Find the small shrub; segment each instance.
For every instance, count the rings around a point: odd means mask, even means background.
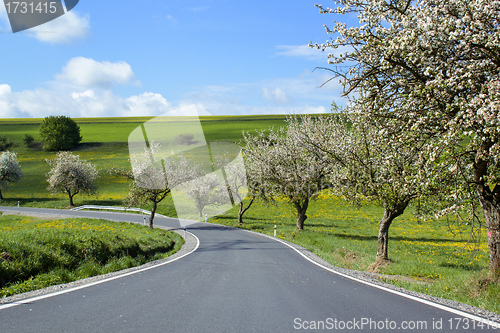
[[[25,134],[24,139],[23,137],[23,142],[26,148],[31,148],[35,140],[34,140],[33,136],[29,134]]]
[[[11,139],[4,136],[1,136],[0,139],[0,151],[3,151],[8,149],[12,147],[13,145],[13,143],[9,140]]]

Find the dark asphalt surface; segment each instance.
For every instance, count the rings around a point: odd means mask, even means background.
[[[299,329],[307,331],[324,326],[325,331],[338,332],[487,332],[500,331],[478,326],[477,322],[447,311],[342,277],[311,263],[287,246],[271,239],[241,230],[221,226],[199,223],[188,227],[189,231],[198,237],[200,244],[197,250],[181,259],[159,267],[82,289],[0,310],[0,333],[13,332],[293,332]],[[44,211],[53,214],[105,218],[116,220],[142,222],[142,217],[138,215],[98,212]],[[179,223],[172,219],[158,218],[155,224],[177,227]],[[0,206],[0,211],[8,209]]]

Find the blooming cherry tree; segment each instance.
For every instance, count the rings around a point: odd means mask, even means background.
[[[17,158],[17,154],[13,152],[5,151],[0,156],[0,200],[3,200],[3,196],[2,191],[6,189],[10,183],[14,183],[20,181],[23,176],[23,174]]]
[[[238,218],[239,225],[243,225],[243,215],[250,209],[258,195],[258,190],[253,181],[256,178],[254,174],[255,170],[253,170],[248,162],[242,155],[239,155],[231,161],[227,154],[220,157],[217,161],[216,166],[223,167],[227,184],[231,194],[233,203],[239,203]],[[244,202],[244,199],[249,195],[251,200]]]
[[[98,177],[98,173],[94,165],[84,160],[80,159],[79,155],[75,155],[69,152],[59,152],[55,158],[46,160],[52,168],[47,175],[49,185],[48,189],[55,194],[62,192],[67,194],[69,198],[69,202],[70,206],[74,206],[73,197],[80,192],[91,194],[95,193],[97,189],[95,185],[95,181]]]
[[[295,131],[295,127],[287,127],[276,130],[263,131],[254,136],[245,133],[246,146],[243,151],[253,175],[252,183],[261,197],[268,199],[284,196],[292,203],[297,212],[297,230],[302,230],[307,217],[306,213],[311,199],[325,186],[330,164],[320,156],[312,153],[303,145]]]
[[[384,207],[384,213],[379,223],[377,258],[377,264],[382,260],[388,259],[389,228],[394,220],[402,214],[413,200],[426,195],[430,195],[437,191],[447,182],[445,178],[446,173],[436,173],[436,179],[423,184],[418,181],[424,162],[419,146],[411,146],[379,135],[380,124],[373,119],[368,119],[359,113],[338,113],[332,115],[316,117],[303,116],[300,120],[295,120],[290,123],[293,133],[298,136],[297,140],[303,143],[307,150],[323,158],[331,164],[329,180],[335,193],[342,196],[352,203],[359,204],[366,200]]]
[[[199,217],[203,217],[203,211],[206,206],[213,205],[222,205],[229,202],[229,197],[225,181],[222,176],[216,173],[209,173],[204,175],[200,172],[195,172],[198,176],[194,180],[183,183],[180,187],[184,193],[188,195],[192,200],[198,211]]]
[[[126,205],[140,204],[148,202],[152,204],[151,214],[149,218],[149,227],[153,228],[154,219],[158,204],[165,199],[174,187],[192,179],[198,175],[193,166],[189,164],[187,160],[181,156],[162,156],[160,153],[160,144],[156,142],[150,142],[141,154],[131,157],[131,162],[133,170],[114,168],[110,170],[112,174],[121,176],[132,181],[129,194],[125,200]]]
[[[454,200],[465,194],[471,185],[475,187],[476,199],[480,203],[489,237],[490,269],[493,276],[500,277],[500,111],[500,0],[337,0],[333,9],[318,5],[321,13],[337,15],[357,15],[360,24],[348,25],[339,21],[330,26],[325,26],[330,39],[324,43],[310,45],[319,49],[340,48],[342,52],[329,54],[330,70],[335,78],[339,78],[344,87],[344,92],[358,108],[376,117],[391,120],[381,134],[402,133],[399,139],[409,143],[412,138],[425,137],[438,138],[435,144],[429,144],[421,147],[431,171],[433,164],[447,165],[462,177],[461,183],[449,192],[450,199]],[[422,174],[423,183],[428,175]]]

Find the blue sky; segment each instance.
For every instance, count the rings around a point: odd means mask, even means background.
[[[326,54],[306,47],[310,41],[321,43],[328,38],[322,25],[333,23],[334,16],[320,15],[312,0],[239,1],[211,0],[188,1],[184,0],[146,0],[98,1],[80,0],[79,4],[70,12],[46,24],[15,34],[11,32],[4,6],[0,4],[0,41],[2,52],[0,64],[0,118],[23,117],[44,117],[50,115],[65,115],[74,117],[121,116],[158,116],[187,105],[195,105],[200,114],[229,115],[312,113],[329,112],[332,101],[340,105],[346,104],[337,82],[318,87],[330,77],[326,71],[312,71],[318,66],[327,66]]]

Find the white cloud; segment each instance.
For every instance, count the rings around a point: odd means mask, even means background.
[[[161,94],[149,92],[146,92],[141,95],[137,96],[132,96],[126,99],[127,110],[126,115],[145,116],[156,115],[164,113],[169,111],[171,105]]]
[[[185,115],[186,110],[196,109],[199,115],[218,115],[292,114],[321,113],[329,112],[331,101],[340,95],[341,87],[333,81],[322,88],[318,87],[329,78],[329,73],[322,71],[305,71],[296,77],[264,80],[257,82],[220,85],[208,85],[194,89],[179,100],[173,102],[156,92],[147,91],[125,96],[118,96],[114,90],[115,86],[133,84],[134,72],[126,62],[100,62],[82,57],[71,59],[52,82],[48,82],[36,89],[20,91],[13,91],[9,84],[0,84],[0,118],[25,117],[45,117],[49,115],[65,115],[73,117],[124,116],[158,116],[163,114],[176,115]],[[345,104],[344,100],[339,98],[334,101],[339,105]]]
[[[156,93],[146,92],[140,95],[135,95],[125,98],[115,95],[111,90],[101,90],[97,91],[89,90],[76,92],[69,90],[62,90],[58,89],[54,90],[38,88],[39,89],[16,92],[10,92],[10,86],[6,85],[0,85],[0,118],[27,117],[34,117],[41,118],[51,115],[65,115],[73,117],[129,116],[155,116],[163,114],[172,110],[171,104],[161,95]]]
[[[265,87],[263,88],[262,89],[262,94],[264,98],[274,103],[281,104],[285,104],[289,103],[290,100],[288,96],[283,90],[278,87],[271,89]]]
[[[119,116],[128,111],[125,100],[109,91],[108,90],[94,91],[89,90],[79,93],[75,92],[62,94],[63,99],[60,104],[67,105],[63,111],[57,114],[69,115],[75,117],[91,117],[114,116]],[[48,93],[58,93],[56,91]]]
[[[77,57],[71,59],[63,69],[61,74],[56,75],[57,80],[65,81],[71,84],[83,87],[96,87],[108,88],[112,87],[114,83],[123,84],[135,84],[131,81],[135,76],[129,64],[122,61],[113,63],[107,61],[99,62],[92,59],[81,57]]]
[[[90,18],[88,15],[82,16],[73,10],[51,21],[28,30],[29,32],[33,32],[32,36],[41,41],[56,44],[65,44],[73,42],[73,41],[87,37],[90,33]]]
[[[95,94],[93,90],[88,90],[81,93],[73,92],[71,95],[73,99],[77,101],[80,100],[87,98],[95,98]]]
[[[11,87],[7,84],[0,84],[0,96],[5,96],[10,95],[11,91]]]
[[[2,114],[6,117],[14,117],[16,116],[15,111],[11,102],[11,89],[10,85],[4,84],[0,84],[0,117]]]
[[[45,117],[49,115],[64,115],[75,117],[124,116],[153,116],[162,114],[172,109],[169,102],[160,94],[148,92],[124,98],[116,95],[112,90],[113,83],[128,84],[134,75],[129,65],[123,62],[116,63],[104,62],[98,62],[92,59],[82,58],[73,58],[63,69],[62,74],[56,75],[56,80],[36,89],[21,91],[13,91],[9,84],[0,84],[0,118],[27,117]]]

